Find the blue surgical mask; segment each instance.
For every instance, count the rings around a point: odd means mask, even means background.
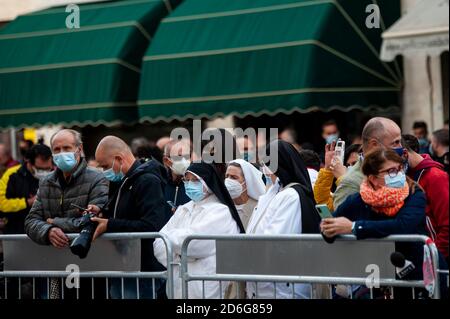
[[[404,172],[403,171],[399,171],[395,177],[392,177],[388,175],[388,174],[384,176],[386,186],[390,188],[402,188],[405,186],[406,180],[406,176]]]
[[[264,174],[266,183],[266,186],[270,186],[273,185],[273,182],[270,175]]]
[[[248,162],[251,160],[251,154],[248,152],[244,152],[243,157],[244,160]]]
[[[111,168],[104,171],[103,172],[105,178],[112,182],[118,182],[122,180],[124,176],[123,172],[122,171],[122,165],[120,165],[119,171],[118,173],[114,172],[113,168],[114,166],[115,160],[114,158]]]
[[[205,194],[203,191],[203,185],[202,183],[198,181],[199,182],[187,181],[189,182],[184,182],[186,195],[192,200],[195,202],[198,202],[205,198]]]
[[[404,152],[404,148],[402,147],[398,147],[396,148],[391,148],[401,157],[403,157]]]
[[[419,140],[418,138],[419,146],[422,147],[427,147],[429,142],[428,141],[426,138],[420,138]]]
[[[332,134],[328,136],[325,139],[327,144],[331,144],[336,141],[338,140],[339,136],[338,134]]]
[[[72,171],[75,166],[76,166],[77,162],[75,155],[75,152],[62,152],[57,154],[53,154],[53,160],[55,164],[60,170],[64,172],[68,172]]]

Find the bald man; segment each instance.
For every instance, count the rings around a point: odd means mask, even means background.
[[[129,146],[120,138],[113,136],[107,136],[101,140],[96,149],[95,158],[104,175],[110,182],[112,187],[115,191],[111,192],[108,204],[103,206],[89,205],[88,210],[97,214],[101,214],[107,218],[92,218],[99,223],[94,234],[94,240],[104,232],[158,232],[167,222],[171,215],[170,208],[164,198],[164,189],[167,182],[165,168],[157,161],[153,159],[147,160],[136,160]],[[157,261],[153,254],[153,240],[142,240],[141,271],[164,271],[164,267]],[[132,279],[125,279],[124,292],[126,298],[133,299],[137,297],[136,280]],[[140,298],[152,298],[152,279],[140,280]],[[112,280],[111,289],[111,298],[121,298],[121,282]],[[155,292],[163,286],[161,281],[155,279]]]
[[[362,148],[363,154],[367,154],[378,148],[393,149],[401,156],[407,160],[407,153],[402,146],[401,141],[401,129],[395,122],[387,118],[379,117],[371,118],[364,127],[362,134],[363,143]],[[362,162],[361,157],[356,164],[344,175],[333,196],[334,209],[344,202],[349,195],[359,192],[362,181],[364,176],[361,170]]]
[[[83,146],[80,133],[73,130],[63,129],[53,135],[50,142],[54,162],[57,169],[40,180],[38,194],[25,220],[25,231],[32,240],[40,244],[50,244],[58,248],[63,248],[69,246],[69,240],[65,233],[79,232],[82,227],[80,220],[83,212],[71,204],[87,208],[88,204],[101,205],[106,204],[108,197],[108,182],[98,170],[88,167],[83,154]]]

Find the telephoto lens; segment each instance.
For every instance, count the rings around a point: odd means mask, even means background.
[[[70,246],[71,252],[77,256],[82,259],[86,257],[89,251],[94,233],[96,229],[98,223],[91,221],[91,218],[96,216],[93,214],[85,214],[82,218],[80,226],[82,227],[80,234],[74,239]]]

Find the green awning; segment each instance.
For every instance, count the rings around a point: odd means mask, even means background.
[[[171,5],[167,0],[130,0],[126,1],[110,1],[80,5],[80,29],[70,29],[66,28],[66,18],[70,13],[65,12],[65,7],[54,8],[19,17],[0,31],[0,127],[18,127],[56,123],[71,125],[98,124],[102,123],[109,125],[121,122],[137,121],[136,101],[138,92],[141,62],[152,35],[163,17],[167,15]]]
[[[367,108],[371,107],[386,108],[399,105],[398,100],[402,73],[396,63],[388,64],[379,60],[381,33],[400,16],[399,1],[385,0],[314,0],[234,0],[185,0],[178,8],[162,21],[143,60],[138,106],[141,120],[180,119],[192,117],[232,114],[240,116],[300,111]],[[380,29],[366,27],[366,6],[377,3],[381,11]]]

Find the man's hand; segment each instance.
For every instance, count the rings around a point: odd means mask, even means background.
[[[36,199],[36,195],[34,195],[32,196],[27,199],[26,200],[28,206],[31,207]]]
[[[69,244],[69,240],[68,238],[61,229],[56,227],[52,227],[49,231],[48,236],[50,242],[54,247],[59,248],[63,248],[68,246]]]
[[[344,217],[338,217],[336,218],[327,218],[322,221],[320,226],[321,230],[322,233],[327,237],[333,237],[337,235],[344,234],[351,234],[352,232],[352,222],[348,219]]]
[[[325,162],[324,164],[326,169],[330,169],[331,163],[332,165],[332,160],[335,154],[335,148],[336,142],[332,142],[331,144],[326,144],[325,147]]]
[[[91,221],[96,222],[98,223],[97,227],[93,236],[93,241],[98,237],[102,235],[107,229],[108,219],[101,218],[97,217],[93,217],[92,219],[91,217]]]
[[[90,203],[87,207],[86,211],[85,212],[89,213],[93,213],[94,215],[99,216],[101,215],[101,210],[98,206],[91,204]]]

